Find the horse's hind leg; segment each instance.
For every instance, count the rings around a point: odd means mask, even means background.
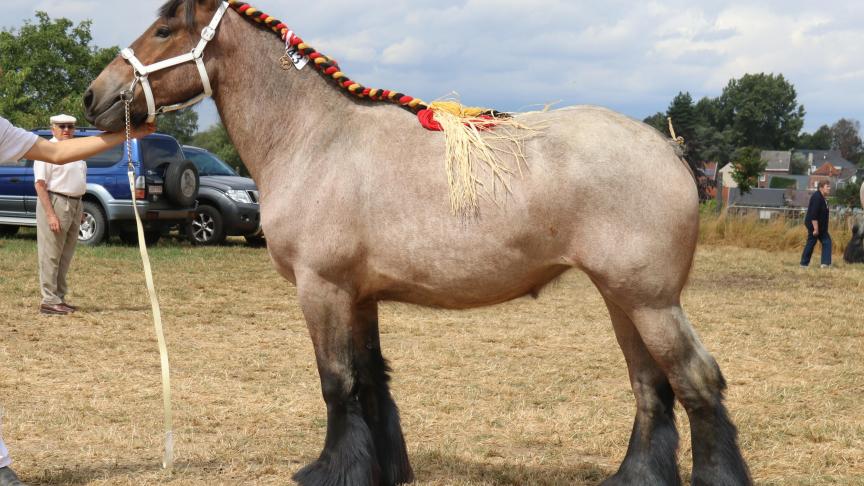
[[[690,421],[693,458],[692,484],[697,486],[708,485],[734,486],[751,484],[749,473],[737,443],[737,431],[729,418],[723,402],[725,383],[717,363],[704,348],[678,303],[662,307],[641,306],[627,311],[647,350],[666,375],[676,396],[681,402],[687,412]]]
[[[606,302],[618,342],[624,354],[634,395],[636,399],[637,410],[626,456],[617,473],[603,482],[604,486],[646,485],[679,486],[680,480],[676,457],[679,439],[675,424],[673,408],[675,397],[667,378],[647,350],[628,315],[614,303],[607,299]]]
[[[398,409],[389,389],[390,369],[381,352],[379,335],[377,302],[371,301],[358,305],[358,325],[353,329],[356,367],[358,371],[359,397],[365,421],[371,430],[375,445],[381,473],[381,484],[388,486],[413,482],[413,472],[410,465],[400,422]]]
[[[373,435],[364,418],[360,396],[361,382],[357,379],[356,358],[352,329],[360,324],[351,292],[312,273],[297,273],[298,296],[313,344],[321,383],[322,392],[327,408],[327,429],[324,448],[318,459],[295,474],[294,479],[303,486],[374,486],[379,484],[380,474]]]

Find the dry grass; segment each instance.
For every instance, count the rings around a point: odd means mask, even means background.
[[[790,223],[780,219],[774,219],[767,221],[759,220],[756,216],[744,217],[710,213],[702,213],[700,223],[700,243],[705,244],[737,246],[743,248],[754,248],[772,251],[802,251],[808,234],[802,224]],[[835,219],[830,220],[829,231],[832,237],[832,252],[835,258],[841,258],[847,244],[851,240],[852,233],[850,224],[852,220],[848,222],[839,222]],[[817,252],[822,248],[817,245]]]
[[[80,248],[71,273],[72,301],[83,308],[78,315],[63,318],[39,316],[35,242],[28,236],[0,241],[0,320],[4,334],[0,347],[0,404],[3,408],[3,432],[23,479],[32,484],[144,485],[286,484],[288,476],[319,453],[325,430],[325,419],[311,348],[292,287],[276,275],[264,250],[233,246],[213,249],[161,244],[151,251],[171,355],[176,443],[174,474],[160,472],[162,420],[158,354],[136,248]],[[532,485],[595,484],[614,471],[625,453],[634,407],[623,361],[601,300],[585,276],[572,271],[544,292],[538,301],[527,298],[485,309],[449,313],[393,303],[382,305],[382,344],[395,370],[393,386],[419,485]],[[861,313],[864,306],[864,268],[841,265],[828,271],[797,269],[798,253],[701,246],[683,303],[707,347],[715,354],[729,382],[728,404],[756,481],[768,485],[864,484],[864,351]],[[689,471],[689,434],[682,416],[681,470]]]

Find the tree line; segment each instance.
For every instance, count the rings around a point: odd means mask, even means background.
[[[804,106],[798,103],[795,87],[780,74],[746,74],[729,82],[717,98],[704,97],[695,103],[688,92],[680,92],[673,98],[665,112],[658,112],[643,121],[665,134],[669,134],[667,119],[671,117],[676,134],[684,137],[684,156],[692,168],[699,169],[708,161],[717,162],[719,168],[730,162],[735,164],[734,178],[743,192],[755,185],[756,179],[766,168],[760,157],[761,150],[791,150],[795,149],[838,150],[844,158],[859,165],[864,165],[864,147],[860,133],[860,122],[850,118],[842,118],[831,125],[823,125],[812,133],[801,132],[806,112]],[[791,174],[806,174],[809,167],[804,157],[793,157],[790,169]]]

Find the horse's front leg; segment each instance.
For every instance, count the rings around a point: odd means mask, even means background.
[[[378,320],[378,307],[376,301],[367,301],[357,305],[357,325],[352,328],[353,332],[360,400],[365,419],[372,432],[381,473],[381,486],[391,486],[413,482],[413,473],[408,457],[399,417],[398,409],[389,389],[390,369],[382,354],[380,342]]]
[[[361,401],[355,350],[352,329],[360,325],[353,295],[350,290],[326,280],[315,274],[297,274],[298,295],[313,344],[320,378],[323,397],[327,407],[327,429],[324,448],[318,459],[295,474],[294,479],[303,486],[377,486],[380,482],[380,472],[373,436],[364,418]]]

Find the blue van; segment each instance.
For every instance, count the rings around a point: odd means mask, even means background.
[[[156,133],[131,143],[138,208],[145,230],[145,239],[148,244],[155,244],[163,234],[173,227],[185,225],[191,221],[194,215],[199,186],[199,176],[195,165],[186,159],[179,143],[169,135]],[[137,242],[137,234],[128,179],[128,160],[125,143],[85,160],[87,164],[87,190],[83,197],[84,217],[79,232],[79,243],[92,246],[102,243],[111,235],[117,235],[125,242]],[[36,226],[36,196],[32,160],[22,159],[15,161],[0,161],[0,236],[14,235],[20,226]],[[75,132],[76,137],[100,134],[96,129],[80,129]],[[39,129],[33,132],[46,139],[53,137],[50,130]]]

